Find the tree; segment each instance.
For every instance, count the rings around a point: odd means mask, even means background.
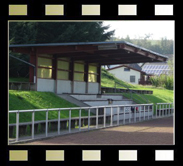
[[[45,43],[66,42],[88,42],[105,41],[109,39],[114,33],[114,31],[104,32],[110,27],[108,26],[103,26],[103,22],[20,22],[14,23],[16,22],[10,22],[10,40],[12,44],[26,44],[33,43],[31,44],[38,43]]]
[[[114,31],[112,31],[104,32],[110,27],[108,26],[103,26],[103,22],[10,22],[9,25],[9,40],[10,44],[29,44],[46,43],[79,42],[96,42],[109,40],[110,38],[114,33]],[[29,73],[29,69],[27,65],[12,58],[10,58],[9,61],[10,70],[9,71],[9,76],[12,77],[20,76],[23,77],[28,76],[27,73]],[[20,58],[24,60],[28,61],[29,57],[21,54],[13,54]]]

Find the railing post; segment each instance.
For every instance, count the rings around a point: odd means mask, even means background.
[[[60,108],[58,111],[58,135],[60,135]]]
[[[131,123],[131,111],[129,111],[129,123]]]
[[[20,111],[16,112],[16,141],[20,140],[19,139],[19,112]]]
[[[48,135],[48,110],[47,108],[46,115],[46,123],[45,127],[47,128],[45,130],[46,134],[46,138]]]
[[[123,119],[123,123],[125,126],[125,106],[124,108],[123,115],[124,113]]]
[[[71,108],[69,111],[69,134],[71,131]]]
[[[88,131],[90,128],[90,109],[88,109]]]
[[[157,117],[157,116],[158,104],[156,102],[156,119]]]
[[[33,109],[32,116],[32,139],[34,139],[34,118],[35,120],[34,116],[35,118],[35,113]]]
[[[169,117],[171,113],[170,106],[170,102],[169,104]]]
[[[134,116],[134,124],[136,121],[136,109],[137,107],[135,105]]]
[[[81,108],[79,111],[79,131],[81,131]]]
[[[113,113],[113,108],[111,106],[111,124],[110,124],[112,127],[113,123],[113,117],[112,119]]]
[[[98,108],[96,108],[96,128],[98,128]]]
[[[148,121],[149,119],[149,104],[148,106]]]
[[[104,127],[106,127],[106,107],[104,107]]]
[[[117,125],[119,125],[119,107],[117,107]]]
[[[144,107],[144,115],[143,119],[145,120],[145,104]]]

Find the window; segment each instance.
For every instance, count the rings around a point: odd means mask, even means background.
[[[43,56],[38,56],[38,73],[37,73],[39,78],[52,78],[52,56],[50,55],[41,55]]]
[[[135,76],[130,76],[130,82],[134,83],[135,81]]]
[[[69,59],[65,58],[63,59],[58,59],[57,64],[57,79],[60,79],[69,80],[69,71],[70,73],[69,66],[70,66]]]
[[[91,65],[89,65],[89,69],[88,78],[88,82],[97,82],[97,74],[98,76],[97,70],[97,66]]]
[[[130,71],[130,69],[128,68],[124,68],[124,71]]]
[[[77,81],[84,81],[84,63],[80,62],[75,62],[74,65],[74,80]]]

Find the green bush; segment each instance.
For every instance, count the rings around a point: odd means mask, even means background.
[[[163,74],[159,76],[154,76],[150,78],[150,80],[153,86],[158,87],[163,87],[170,90],[173,90],[173,76],[171,75],[163,75]]]

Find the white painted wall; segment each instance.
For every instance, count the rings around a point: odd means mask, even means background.
[[[121,80],[128,82],[132,84],[138,84],[138,82],[140,78],[140,72],[136,71],[137,70],[130,69],[130,71],[124,71],[124,68],[126,67],[119,67],[121,68],[112,69],[114,70],[110,70],[108,71],[116,76],[114,77],[116,77]],[[130,82],[130,76],[135,76],[135,81],[134,83]]]
[[[72,85],[71,81],[67,80],[57,80],[57,94],[67,93],[71,93],[71,89]]]
[[[91,94],[98,94],[99,92],[99,83],[95,83],[89,82],[88,85],[88,93]]]
[[[86,82],[80,82],[74,81],[74,93],[86,93]]]
[[[37,91],[51,92],[55,92],[55,80],[51,79],[44,79],[38,78],[37,81]]]

